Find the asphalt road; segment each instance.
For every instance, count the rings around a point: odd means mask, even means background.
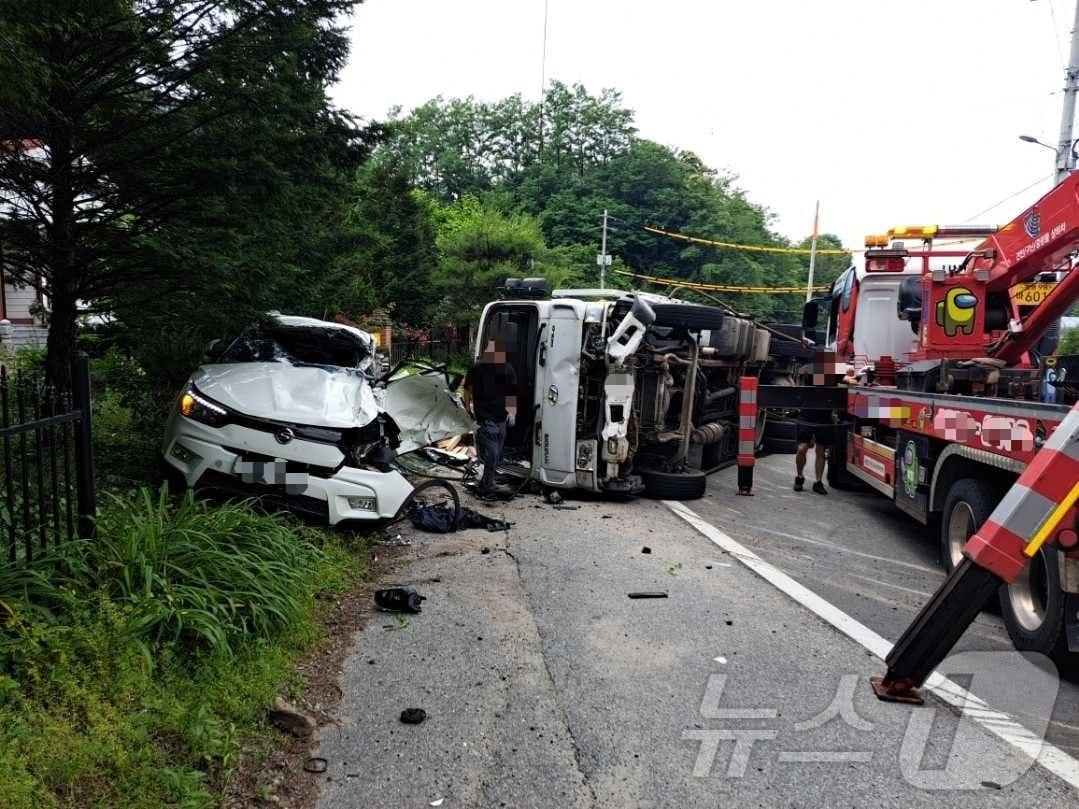
[[[893,507],[886,499],[870,491],[832,491],[828,496],[793,492],[793,456],[777,455],[759,460],[754,473],[754,498],[730,497],[733,469],[717,475],[706,499],[689,504],[694,511],[860,622],[894,642],[946,577],[938,562],[938,544],[925,527]],[[1079,759],[1079,681],[1072,672],[1062,680],[1046,739]],[[994,603],[962,637],[955,651],[1005,651],[1013,648]]]
[[[469,807],[924,806],[1075,806],[1077,789],[932,697],[924,708],[880,703],[869,693],[867,678],[882,671],[880,660],[745,565],[745,555],[727,553],[661,502],[578,502],[578,508],[555,509],[527,497],[502,508],[479,507],[517,523],[506,534],[471,531],[448,537],[417,536],[398,573],[398,581],[415,584],[427,598],[422,614],[403,620],[381,613],[358,636],[341,681],[343,697],[334,723],[321,728],[318,754],[329,759],[318,805],[324,809],[417,806]],[[708,498],[688,505],[702,518],[778,565],[835,606],[892,640],[939,579],[931,549],[903,519],[867,497],[785,492],[787,457],[760,463],[756,498],[735,498],[732,469],[713,477]],[[981,650],[1001,648],[1004,631],[985,615],[963,642]],[[413,706],[428,712],[423,725],[402,725],[398,714]],[[1056,764],[1079,785],[1079,765],[1063,752]],[[634,591],[664,592],[664,599],[629,599]],[[1061,725],[1053,727],[1062,748],[1069,742]]]

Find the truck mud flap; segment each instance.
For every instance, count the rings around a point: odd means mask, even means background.
[[[1079,653],[1079,593],[1067,593],[1065,604],[1065,633],[1067,650],[1072,653]]]

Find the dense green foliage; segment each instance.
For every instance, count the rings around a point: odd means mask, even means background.
[[[348,41],[339,21],[355,0],[56,0],[46,3],[0,0],[0,140],[36,147],[0,149],[0,196],[6,210],[0,221],[5,275],[29,283],[43,282],[50,301],[49,368],[54,381],[63,378],[74,339],[77,300],[117,314],[132,328],[150,334],[174,333],[186,321],[233,323],[265,308],[318,290],[343,250],[335,226],[342,216],[343,171],[363,156],[363,145],[349,118],[328,105],[324,89],[344,63]],[[228,306],[206,307],[208,299],[230,302]]]
[[[548,275],[558,284],[596,286],[601,214],[606,208],[612,217],[608,248],[624,266],[650,274],[724,284],[752,286],[797,286],[806,283],[808,264],[806,255],[755,253],[690,245],[644,232],[645,224],[724,241],[754,245],[793,246],[770,229],[770,214],[748,200],[734,180],[706,166],[696,155],[637,137],[633,113],[622,105],[620,94],[609,89],[594,97],[581,87],[552,82],[541,108],[516,96],[492,103],[466,99],[435,99],[405,115],[396,110],[387,126],[387,141],[375,150],[374,161],[391,165],[432,197],[439,259],[426,292],[436,316],[463,319],[475,315],[479,304],[492,298],[500,278],[510,274]],[[729,295],[727,301],[748,312],[790,318],[797,316],[800,296]],[[847,264],[850,256],[820,256],[815,282],[827,285]],[[841,247],[837,237],[824,235],[820,247]]]
[[[262,745],[268,733],[264,720],[267,705],[292,678],[291,664],[316,639],[316,593],[341,591],[354,577],[357,558],[315,532],[240,505],[212,507],[188,498],[175,505],[144,490],[130,502],[111,501],[100,519],[100,540],[69,542],[28,566],[0,568],[0,768],[4,807],[214,806],[243,746]]]
[[[1072,328],[1063,332],[1057,353],[1062,354],[1079,354],[1079,328]]]

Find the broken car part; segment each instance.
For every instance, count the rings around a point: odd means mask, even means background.
[[[374,594],[374,599],[377,606],[384,610],[398,612],[420,613],[422,609],[422,603],[426,598],[418,593],[413,587],[406,586],[378,590]]]

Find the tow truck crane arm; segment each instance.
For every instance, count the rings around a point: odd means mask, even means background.
[[[964,263],[965,269],[976,279],[985,277],[988,292],[1003,292],[1044,272],[1070,267],[1070,257],[1079,247],[1079,172],[1068,177],[1020,215],[985,239]],[[989,353],[1011,365],[1017,364],[1042,336],[1048,327],[1066,312],[1079,296],[1079,272],[1069,272],[1024,322],[1012,322],[1004,339],[991,349]]]

